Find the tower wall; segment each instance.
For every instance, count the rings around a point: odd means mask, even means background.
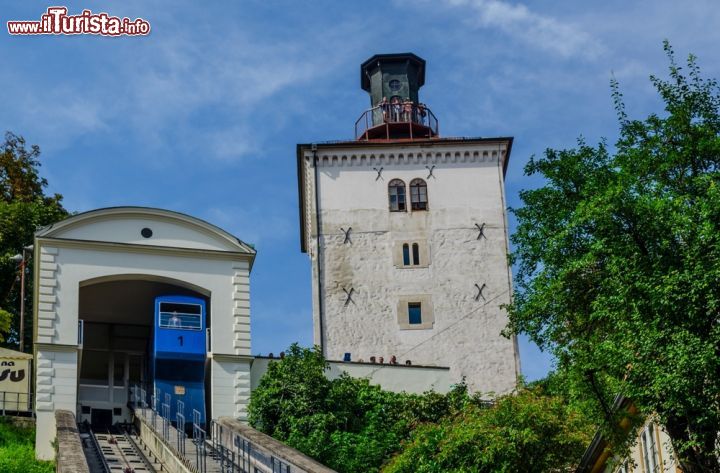
[[[317,151],[318,198],[320,205],[319,256],[317,251],[318,217],[315,208],[315,173],[313,153],[309,148],[302,151],[303,204],[307,249],[312,261],[316,344],[322,343],[328,359],[342,359],[345,353],[351,353],[353,360],[396,356],[399,362],[450,367],[453,380],[460,381],[464,376],[472,390],[505,393],[515,386],[520,364],[515,341],[499,335],[508,321],[501,305],[510,303],[511,285],[507,256],[507,229],[503,188],[503,166],[508,150],[508,140],[455,142],[447,140],[441,145],[428,141],[378,146],[359,142],[335,147],[323,144]],[[402,179],[407,187],[415,177],[427,182],[428,210],[411,210],[409,195],[407,212],[389,212],[388,185],[392,179]],[[402,244],[419,245],[420,264],[404,266]],[[409,324],[407,303],[422,302],[422,324]],[[485,229],[479,239],[478,225]],[[319,297],[323,306],[320,320]]]

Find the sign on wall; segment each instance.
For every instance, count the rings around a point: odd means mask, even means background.
[[[0,354],[0,408],[4,411],[30,411],[32,406],[29,394],[30,390],[30,363],[31,359],[23,359],[11,357],[7,357]]]

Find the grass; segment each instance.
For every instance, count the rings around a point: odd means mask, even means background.
[[[45,462],[36,460],[34,450],[35,432],[35,428],[23,428],[15,426],[7,418],[0,418],[0,472],[5,473],[51,473],[55,471],[53,462]]]

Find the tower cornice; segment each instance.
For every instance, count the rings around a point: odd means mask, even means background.
[[[347,141],[301,144],[297,144],[297,163],[301,252],[307,252],[308,198],[312,198],[316,186],[308,180],[307,168],[314,166],[316,157],[318,167],[349,166],[364,166],[375,167],[379,166],[421,164],[425,165],[459,163],[499,162],[505,175],[507,169],[513,142],[513,137],[498,137],[494,138],[449,138],[422,140],[362,141]]]

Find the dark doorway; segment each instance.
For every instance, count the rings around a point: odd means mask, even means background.
[[[91,418],[91,425],[93,429],[100,428],[106,428],[112,426],[113,422],[112,423],[113,417],[111,409],[92,409]]]

